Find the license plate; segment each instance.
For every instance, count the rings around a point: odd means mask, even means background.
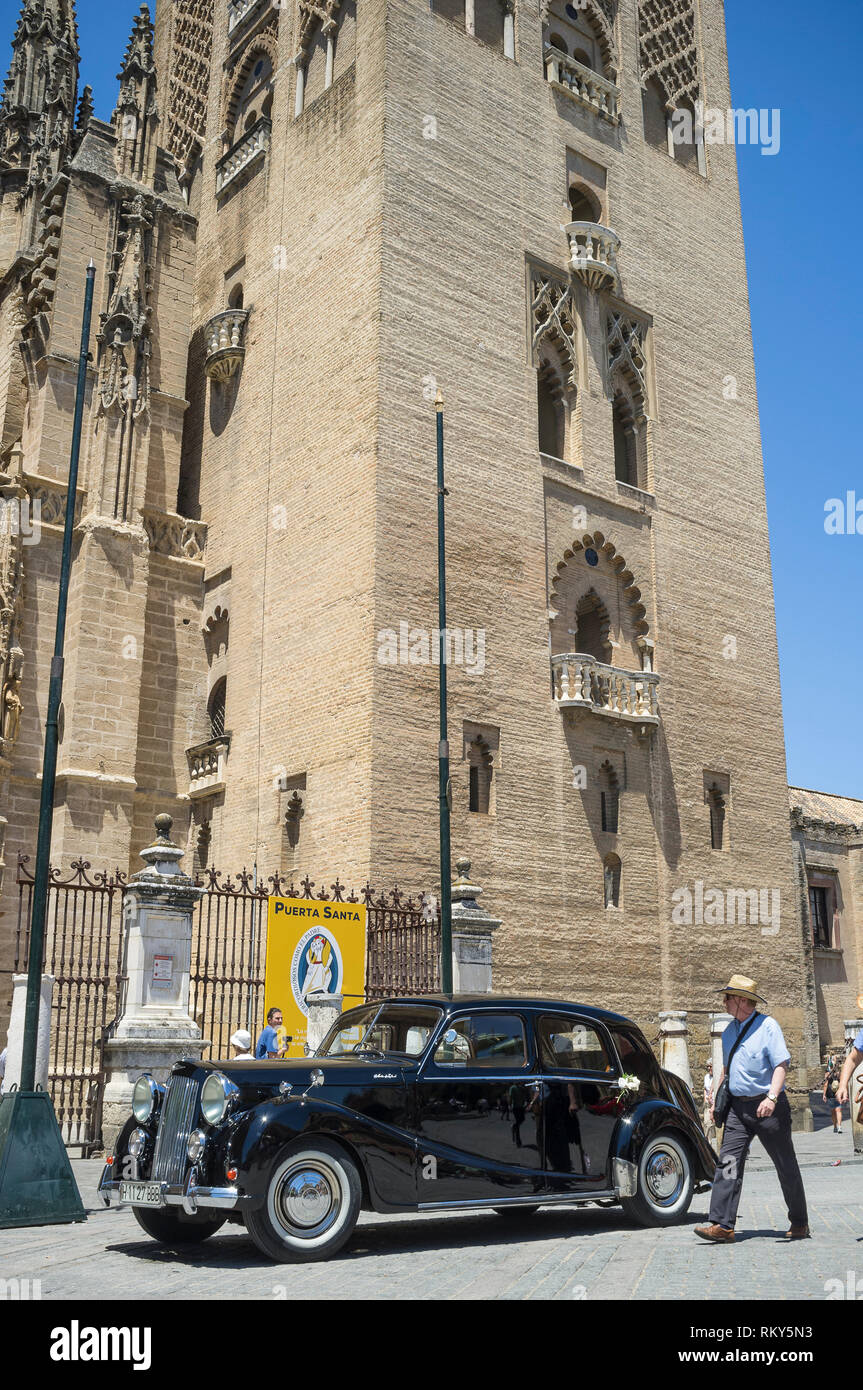
[[[162,1206],[161,1183],[123,1181],[120,1186],[120,1201],[134,1205],[151,1206]]]

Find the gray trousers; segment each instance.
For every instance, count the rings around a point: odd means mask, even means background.
[[[790,1224],[799,1228],[808,1224],[807,1207],[803,1183],[791,1136],[791,1112],[787,1096],[783,1091],[771,1116],[759,1119],[756,1113],[763,1097],[733,1098],[723,1136],[718,1167],[715,1172],[709,1215],[709,1221],[731,1230],[735,1225],[741,1194],[745,1164],[753,1139],[759,1137],[776,1169],[787,1206]]]

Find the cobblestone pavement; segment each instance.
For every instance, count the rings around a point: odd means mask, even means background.
[[[848,1125],[842,1137],[828,1131],[796,1137],[810,1206],[813,1240],[786,1245],[779,1237],[788,1224],[775,1173],[755,1154],[746,1178],[735,1247],[715,1247],[697,1240],[691,1228],[707,1215],[708,1194],[697,1195],[686,1224],[660,1231],[632,1226],[619,1209],[547,1209],[532,1216],[502,1218],[490,1212],[429,1216],[363,1216],[348,1246],[338,1257],[321,1265],[273,1265],[261,1255],[241,1227],[230,1226],[194,1251],[171,1252],[144,1236],[129,1209],[102,1209],[94,1193],[102,1165],[94,1160],[73,1164],[89,1217],[87,1224],[0,1232],[0,1278],[39,1279],[42,1299],[290,1299],[294,1298],[679,1300],[686,1299],[826,1299],[833,1280],[863,1279],[863,1159],[853,1156]],[[842,1157],[841,1167],[829,1166],[834,1157]]]

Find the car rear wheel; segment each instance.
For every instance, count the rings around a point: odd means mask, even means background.
[[[135,1206],[132,1211],[138,1223],[145,1232],[154,1239],[166,1245],[184,1245],[201,1243],[217,1232],[228,1218],[223,1214],[212,1215],[201,1213],[191,1215],[172,1209],[153,1209]]]
[[[684,1141],[670,1131],[661,1131],[648,1140],[641,1152],[638,1162],[638,1187],[635,1196],[621,1199],[621,1205],[626,1213],[645,1226],[664,1226],[674,1224],[683,1218],[690,1206],[694,1190],[694,1180],[690,1153]]]
[[[361,1180],[355,1164],[338,1145],[325,1139],[315,1139],[279,1155],[271,1172],[264,1204],[259,1208],[245,1213],[246,1227],[256,1245],[267,1257],[280,1262],[320,1261],[334,1254],[347,1242],[355,1227],[361,1203]]]

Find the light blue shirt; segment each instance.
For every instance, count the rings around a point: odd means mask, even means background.
[[[278,1050],[278,1044],[277,1031],[272,1027],[268,1025],[263,1028],[258,1040],[255,1051],[255,1059],[266,1059],[270,1052],[276,1053]]]
[[[855,1038],[853,1046],[859,1052],[863,1052],[863,1030],[862,1028]]]
[[[790,1055],[780,1026],[776,1020],[766,1015],[756,1014],[753,1022],[746,1018],[743,1023],[733,1020],[726,1028],[722,1036],[723,1054],[726,1070],[731,1049],[743,1028],[749,1026],[744,1040],[735,1053],[728,1078],[732,1096],[743,1097],[762,1096],[770,1090],[773,1074],[777,1066],[790,1060]]]

